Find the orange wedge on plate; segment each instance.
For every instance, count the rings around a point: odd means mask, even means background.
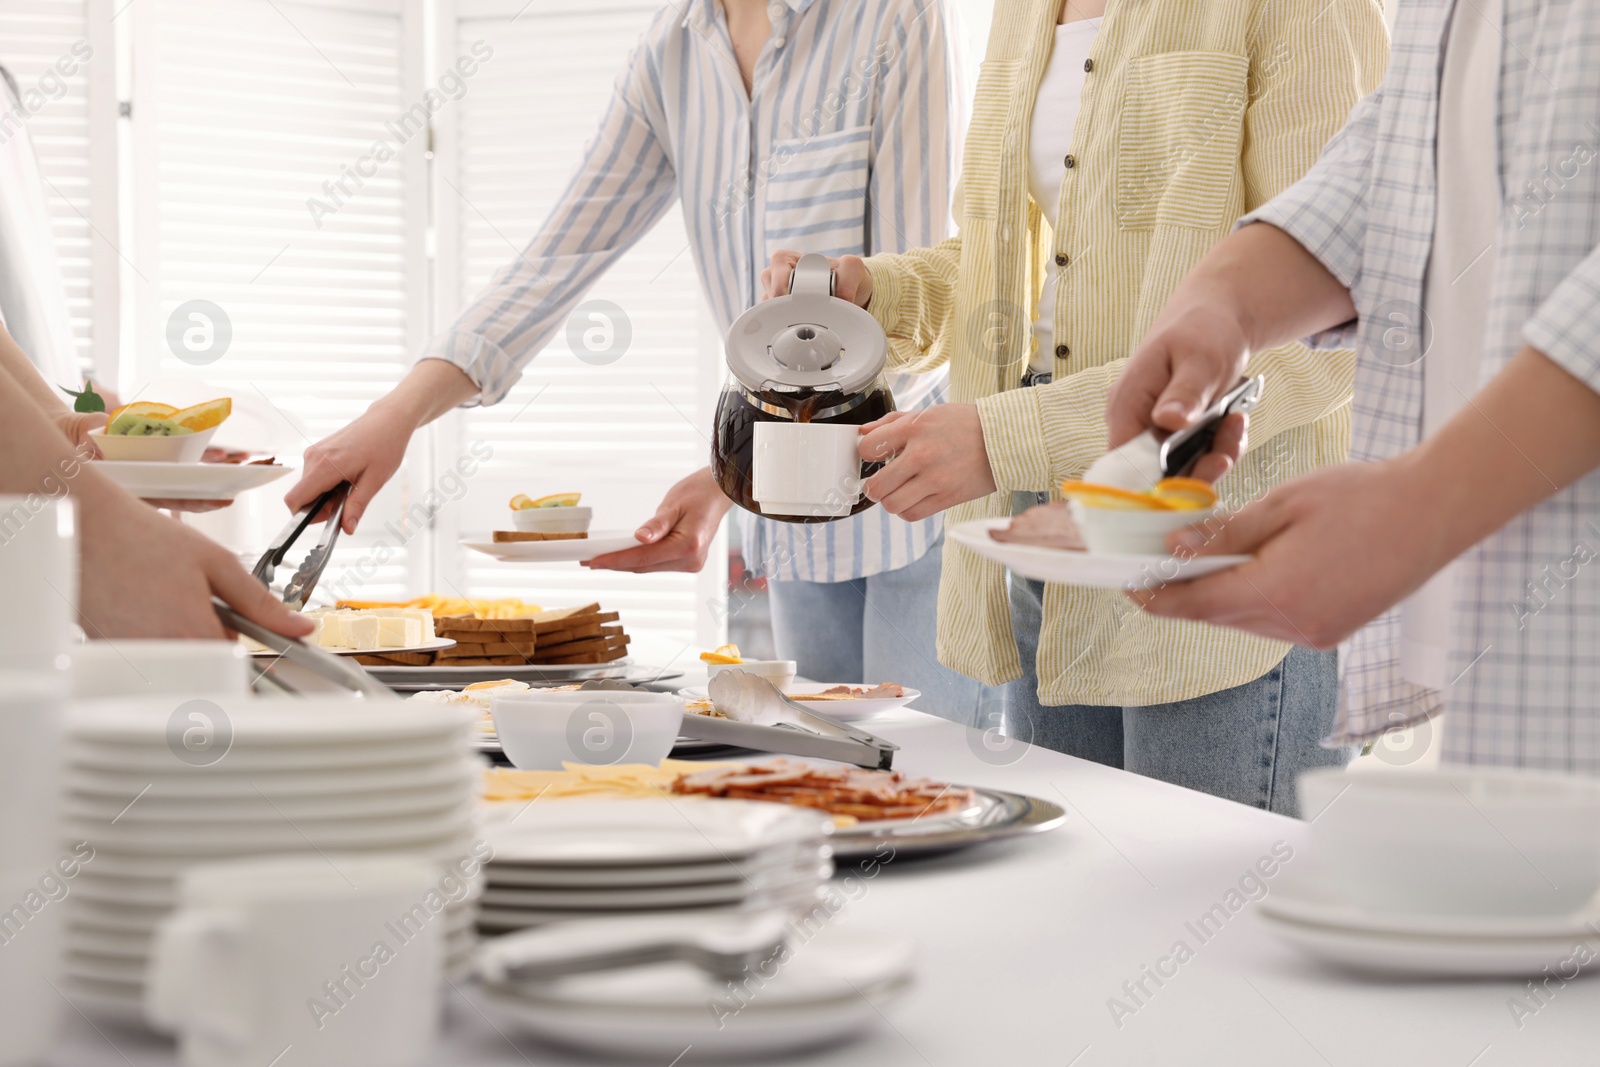
[[[699,658],[702,662],[719,665],[738,664],[743,662],[738,646],[734,644],[726,644],[711,652],[701,653]]]
[[[1172,510],[1200,510],[1212,507],[1217,503],[1218,497],[1213,487],[1208,483],[1196,479],[1179,477],[1163,479],[1151,491],[1151,495],[1164,503]]]
[[[178,413],[178,409],[168,405],[157,403],[140,401],[123,405],[111,411],[106,419],[108,425],[122,415],[126,414],[149,419],[166,419]]]
[[[1061,483],[1061,492],[1069,499],[1076,500],[1087,506],[1118,510],[1175,510],[1174,505],[1149,493],[1132,491],[1117,487],[1071,480]]]
[[[509,507],[513,510],[521,510],[535,506],[532,500],[524,494],[519,493],[512,498],[509,503]]]
[[[217,426],[231,415],[231,398],[220,398],[214,400],[186,407],[167,416],[173,422],[195,432],[200,432]]]

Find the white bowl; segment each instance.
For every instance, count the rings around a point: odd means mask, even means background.
[[[199,463],[206,448],[216,431],[216,427],[191,434],[167,437],[159,436],[131,436],[106,434],[103,429],[90,430],[89,435],[106,461]]]
[[[1310,820],[1318,866],[1350,901],[1373,910],[1460,915],[1547,915],[1573,912],[1600,891],[1600,780],[1499,769],[1464,769],[1433,772],[1371,772],[1352,774],[1331,767],[1307,772],[1297,779],[1302,816]]]
[[[517,531],[548,533],[579,533],[589,531],[593,510],[586,506],[565,506],[512,509],[513,526]]]
[[[657,764],[668,756],[677,739],[684,711],[683,702],[673,694],[641,691],[554,692],[538,689],[493,696],[490,704],[496,735],[507,758],[520,769],[560,770],[564,762],[594,765]]]
[[[793,685],[797,671],[797,662],[792,660],[748,660],[737,664],[707,664],[708,679],[726,670],[739,670],[768,679],[782,692],[787,692]]]
[[[1074,500],[1069,502],[1070,512],[1090,552],[1108,555],[1134,555],[1169,556],[1165,538],[1173,531],[1204,522],[1216,514],[1217,508],[1175,511],[1133,510],[1093,507]]]

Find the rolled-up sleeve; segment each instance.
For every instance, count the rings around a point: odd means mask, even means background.
[[[649,82],[655,75],[642,42],[618,80],[612,100],[573,177],[541,229],[513,262],[501,269],[445,332],[432,340],[419,358],[445,360],[460,368],[480,388],[479,398],[465,406],[498,403],[518,381],[525,366],[552,338],[592,284],[664,216],[677,197],[677,182],[670,158],[648,118]]]
[[[1354,289],[1360,279],[1367,226],[1367,200],[1382,91],[1381,87],[1358,103],[1339,133],[1328,143],[1317,163],[1298,181],[1238,221],[1238,227],[1264,222],[1284,231],[1309,252],[1347,289]],[[1356,319],[1304,339],[1308,346],[1319,349],[1341,349],[1355,346]]]
[[[1589,253],[1556,287],[1524,325],[1523,336],[1525,341],[1542,352],[1595,391],[1600,391],[1600,247]]]

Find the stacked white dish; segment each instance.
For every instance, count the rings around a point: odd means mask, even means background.
[[[753,801],[656,800],[564,800],[530,803],[510,819],[485,831],[492,853],[478,922],[486,932],[503,932],[570,920],[618,917],[646,912],[747,911],[777,908],[805,910],[814,906],[833,869],[828,841],[832,820],[816,811]]]
[[[188,867],[216,860],[282,854],[310,854],[338,867],[340,855],[396,854],[427,859],[439,869],[438,892],[419,902],[411,922],[445,924],[446,973],[459,973],[469,966],[482,854],[476,839],[475,799],[480,765],[469,749],[475,717],[471,710],[327,698],[289,703],[219,695],[213,698],[91,702],[74,707],[66,717],[63,829],[68,850],[85,841],[93,855],[82,863],[65,904],[68,922],[66,972],[71,988],[109,1008],[138,1015],[152,934],[176,903],[176,878]]]

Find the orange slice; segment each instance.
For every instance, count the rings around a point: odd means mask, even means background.
[[[1118,510],[1176,510],[1172,504],[1149,493],[1142,493],[1111,486],[1068,480],[1061,483],[1061,492],[1069,499],[1076,500],[1087,506]]]
[[[542,507],[577,507],[581,499],[581,493],[556,493],[533,499],[528,506],[537,508]]]
[[[703,662],[710,664],[724,665],[729,664],[738,664],[744,662],[736,644],[726,644],[711,652],[701,653],[699,658]]]
[[[167,417],[172,421],[195,432],[200,432],[217,426],[231,415],[231,398],[221,398],[180,409]]]
[[[108,424],[124,414],[153,419],[165,419],[177,414],[179,409],[163,404],[151,402],[133,402],[121,406],[111,411],[107,419]]]
[[[1164,502],[1172,510],[1200,510],[1212,507],[1217,503],[1218,497],[1213,487],[1208,483],[1196,479],[1179,477],[1164,479],[1151,490],[1151,495]]]
[[[509,507],[513,510],[521,510],[535,506],[532,500],[524,494],[519,493],[512,498],[509,503]]]

